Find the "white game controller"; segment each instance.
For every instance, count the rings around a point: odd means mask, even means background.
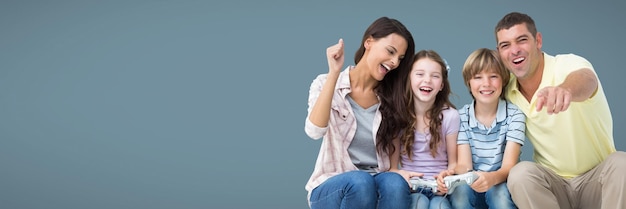
[[[411,188],[412,192],[417,192],[422,191],[419,189],[423,189],[427,188],[431,189],[432,192],[435,193],[437,192],[437,185],[436,180],[425,180],[419,177],[412,177],[410,180],[410,182],[412,186]]]
[[[463,184],[471,185],[478,177],[477,173],[472,172],[468,172],[468,173],[458,175],[448,176],[444,177],[444,182],[448,190],[448,194],[454,193],[453,192],[456,186]]]

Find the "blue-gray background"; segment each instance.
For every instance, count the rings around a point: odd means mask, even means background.
[[[452,67],[451,81],[457,106],[470,102],[470,98],[461,78],[460,67],[469,53],[478,47],[495,47],[493,28],[501,16],[511,11],[522,11],[533,16],[544,38],[544,50],[550,53],[575,53],[590,59],[600,77],[613,112],[615,142],[618,150],[626,150],[625,136],[623,62],[626,9],[622,1],[555,4],[551,2],[463,1],[456,3],[441,1],[412,2],[396,1],[202,1],[198,0],[104,1],[15,1],[1,0],[0,5],[0,208],[307,208],[304,186],[313,168],[320,142],[309,139],[303,132],[309,84],[316,75],[327,71],[324,49],[344,37],[349,64],[365,29],[374,19],[383,16],[399,19],[412,31],[418,49],[435,49],[445,57]],[[525,146],[522,158],[530,161],[530,146]]]

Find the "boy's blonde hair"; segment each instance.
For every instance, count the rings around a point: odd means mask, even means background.
[[[475,75],[484,71],[490,72],[494,72],[499,75],[502,79],[502,92],[500,98],[505,99],[504,93],[505,89],[509,82],[510,76],[510,72],[506,69],[501,60],[499,56],[497,51],[486,48],[479,48],[471,53],[466,60],[463,66],[462,72],[463,78],[472,98],[475,98],[471,93],[471,88],[469,82]]]

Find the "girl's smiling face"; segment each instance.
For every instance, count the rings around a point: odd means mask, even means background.
[[[411,70],[409,79],[411,84],[411,89],[417,101],[429,103],[435,101],[436,96],[443,88],[443,76],[442,74],[443,70],[440,64],[429,58],[422,58],[415,61],[413,65]]]

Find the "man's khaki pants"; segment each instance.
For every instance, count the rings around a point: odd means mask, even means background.
[[[509,189],[513,200],[519,209],[525,209],[622,209],[626,209],[626,202],[624,199],[626,196],[626,152],[615,152],[610,155],[601,163],[594,168],[579,176],[571,179],[565,179],[555,173],[551,170],[547,168],[532,162],[521,162],[512,168],[509,174],[507,185]]]

